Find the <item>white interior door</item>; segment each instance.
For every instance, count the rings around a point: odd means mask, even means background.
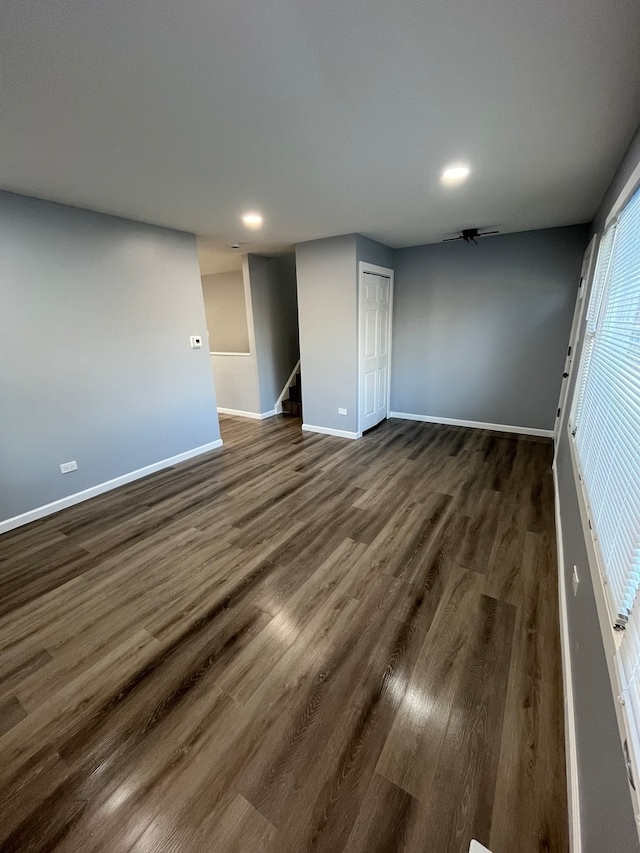
[[[359,360],[359,430],[362,432],[374,426],[388,416],[389,379],[391,332],[392,271],[375,272],[361,268],[360,283]]]
[[[565,410],[576,348],[579,340],[579,333],[582,320],[585,302],[584,298],[593,269],[595,257],[596,234],[594,235],[584,254],[578,291],[563,372],[561,390],[557,410],[554,433],[555,446],[557,450],[561,427],[566,421],[566,414]]]

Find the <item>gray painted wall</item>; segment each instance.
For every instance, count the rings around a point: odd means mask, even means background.
[[[271,258],[256,255],[249,255],[248,260],[259,386],[260,412],[272,411],[299,358],[299,345],[295,258],[293,254]]]
[[[257,366],[255,354],[246,355],[211,355],[211,363],[216,393],[218,407],[243,412],[260,413],[260,402]]]
[[[393,269],[396,252],[388,247],[360,235],[353,234],[302,243],[296,246],[303,408],[305,424],[357,433],[357,403],[358,263],[362,261]],[[347,416],[337,414],[338,407],[347,409]]]
[[[296,246],[296,261],[300,338],[300,350],[304,423],[311,425],[353,432],[357,430],[356,396],[357,388],[357,310],[356,287],[356,234],[301,243]],[[337,415],[338,407],[348,408],[348,416]]]
[[[457,242],[397,250],[395,254],[395,279],[391,395],[391,410],[406,413],[550,430],[554,425],[566,345],[570,328],[582,257],[588,238],[587,225],[487,237],[476,246]]]
[[[208,351],[190,349],[189,335],[207,333],[194,236],[12,194],[0,192],[0,521],[220,438]],[[79,471],[60,475],[59,463],[76,459]]]
[[[573,683],[581,804],[581,823],[584,853],[600,853],[606,849],[637,853],[640,849],[626,777],[612,694],[589,569],[572,468],[566,422],[571,407],[567,406],[561,432],[557,460],[557,470],[567,593],[567,610]],[[594,221],[594,229],[601,235],[605,219],[633,170],[640,161],[640,128],[634,138],[605,196]],[[576,564],[580,580],[577,597],[572,594],[572,572]],[[577,373],[575,368],[571,379],[574,386]],[[574,364],[578,365],[580,354],[578,350]],[[569,400],[574,392],[570,387]]]
[[[365,262],[390,269],[394,269],[396,251],[385,245],[358,234],[356,237],[356,246],[357,262]]]
[[[209,341],[210,352],[249,352],[249,336],[242,270],[202,276],[202,285]]]

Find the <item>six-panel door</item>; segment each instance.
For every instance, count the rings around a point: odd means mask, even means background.
[[[389,277],[363,271],[362,281],[360,313],[360,430],[363,431],[374,426],[387,416],[390,322],[390,281]]]

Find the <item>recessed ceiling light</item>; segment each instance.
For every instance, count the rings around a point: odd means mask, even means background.
[[[442,173],[441,177],[441,181],[443,184],[451,186],[459,184],[466,180],[470,173],[470,170],[468,166],[461,164],[456,164],[446,168]]]
[[[247,212],[242,217],[242,221],[246,227],[253,229],[257,229],[261,227],[263,223],[263,217],[259,213],[253,212]]]

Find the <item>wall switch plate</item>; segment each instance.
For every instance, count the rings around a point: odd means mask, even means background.
[[[572,575],[572,580],[573,590],[574,596],[577,596],[577,591],[579,583],[579,579],[576,565],[574,565]]]
[[[72,471],[79,469],[77,463],[75,460],[69,462],[60,464],[60,469],[61,473],[68,473]]]
[[[198,335],[191,335],[190,338],[190,344],[192,349],[197,349],[202,347],[202,336]]]
[[[339,415],[347,415],[348,412],[346,408],[338,407],[337,411]]]

